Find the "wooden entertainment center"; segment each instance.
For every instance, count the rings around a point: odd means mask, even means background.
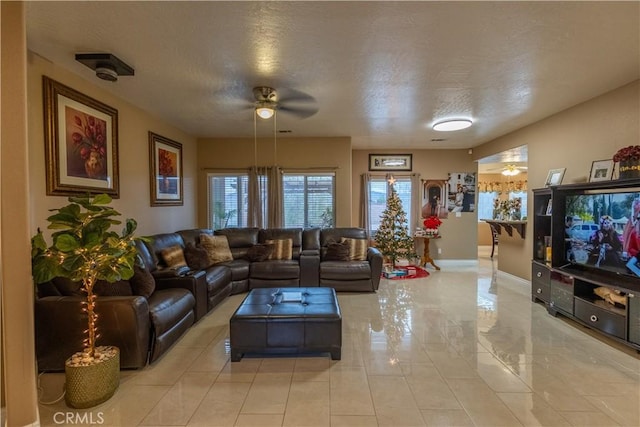
[[[623,229],[627,233],[628,222],[632,221],[634,201],[640,198],[640,179],[629,179],[552,186],[533,190],[533,239],[532,280],[532,301],[544,303],[549,313],[555,316],[560,314],[599,332],[640,352],[640,277],[624,264],[636,258],[640,261],[640,254],[636,257],[620,250],[613,254],[612,245],[600,244],[597,239],[602,240],[602,233],[597,228],[598,220],[608,215],[610,235],[618,239],[623,247]],[[599,295],[610,292],[621,304],[605,300]],[[609,250],[616,263],[605,264],[604,250]],[[572,221],[578,221],[579,225],[567,230],[565,221],[568,215]],[[600,233],[594,241],[593,233]],[[598,256],[596,245],[601,248]],[[575,215],[578,209],[582,215]]]

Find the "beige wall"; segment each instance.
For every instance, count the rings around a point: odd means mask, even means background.
[[[138,234],[143,235],[194,227],[196,223],[196,166],[197,146],[196,139],[186,134],[113,95],[105,87],[110,84],[119,84],[99,81],[88,81],[30,52],[28,58],[28,98],[29,132],[30,196],[32,232],[38,227],[45,228],[49,209],[59,207],[67,203],[66,197],[55,196],[46,196],[42,78],[45,75],[118,110],[118,117],[120,198],[113,201],[113,206],[122,214],[123,218],[135,218],[138,222]],[[156,133],[183,144],[184,192],[184,206],[168,207],[150,207],[150,193],[148,131]],[[138,76],[126,78],[143,78]]]
[[[528,189],[544,187],[549,169],[567,167],[563,183],[587,181],[593,160],[611,159],[619,148],[640,143],[640,80],[629,84],[490,142],[474,149],[474,158],[479,159],[515,147],[526,144],[528,148]],[[498,259],[498,269],[530,280],[530,261],[532,257],[532,221],[527,224],[527,236],[523,245],[510,245],[507,250],[502,246]],[[532,204],[530,202],[527,216],[532,216]],[[532,194],[529,190],[529,200],[532,200]]]
[[[276,163],[285,169],[293,169],[302,171],[306,169],[322,171],[324,167],[335,169],[336,177],[336,226],[350,226],[352,204],[351,165],[351,145],[350,138],[340,137],[338,138],[278,138],[275,146],[272,138],[258,140],[257,151],[258,166],[268,166]],[[254,138],[243,139],[201,139],[198,143],[199,190],[198,195],[198,222],[201,227],[207,227],[207,192],[206,177],[207,173],[230,169],[243,170],[254,165]]]
[[[28,126],[26,113],[27,103],[26,38],[24,4],[17,2],[0,2],[1,56],[0,91],[2,95],[0,109],[0,283],[2,310],[2,368],[3,411],[6,404],[6,416],[2,417],[7,426],[36,425],[38,421],[34,340],[33,329],[33,290],[30,265],[29,186],[27,147]]]
[[[435,259],[477,259],[477,213],[463,213],[458,217],[452,213],[443,223],[440,228],[443,238],[431,241],[431,256]],[[477,165],[467,150],[399,150],[403,153],[412,154],[413,172],[419,173],[422,180],[433,179],[448,179],[448,172],[477,172]],[[368,154],[373,153],[381,154],[388,153],[398,153],[398,150],[354,150],[352,175],[353,189],[351,225],[359,226],[360,204],[360,178],[361,174],[368,172]],[[415,229],[418,223],[411,225],[411,230]],[[420,246],[417,251],[423,252]],[[440,255],[438,249],[442,250]]]

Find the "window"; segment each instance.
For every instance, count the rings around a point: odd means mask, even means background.
[[[217,229],[229,227],[247,227],[249,224],[249,176],[246,172],[236,174],[208,174],[208,215],[209,227],[213,229]],[[258,175],[261,206],[263,222],[266,222],[267,190],[267,177],[264,175]]]
[[[225,175],[221,174],[208,174],[209,210],[209,227],[213,229],[219,229],[229,227],[247,227],[248,199],[248,174]]]
[[[386,177],[371,177],[369,184],[369,223],[371,228],[368,232],[373,236],[379,227],[381,222],[381,218],[382,214],[386,208],[386,203],[390,192],[390,188],[387,181]],[[395,185],[395,189],[401,201],[403,210],[406,214],[408,222],[407,225],[410,232],[412,229],[413,220],[412,216],[411,195],[412,188],[410,176],[403,177],[394,175],[396,180]]]
[[[498,192],[478,192],[478,205],[477,209],[478,215],[477,217],[479,221],[485,219],[493,219],[494,200],[499,197]]]
[[[478,220],[480,221],[484,219],[493,219],[494,200],[500,197],[498,192],[478,192]],[[511,200],[517,198],[521,198],[521,213],[523,217],[526,216],[527,208],[527,194],[526,190],[521,192],[508,192],[508,199]],[[505,200],[501,198],[500,200]]]
[[[509,192],[509,199],[512,200],[510,199],[520,198],[521,200],[521,213],[524,218],[527,214],[527,192],[525,191],[521,191],[519,192]]]
[[[284,227],[300,227],[305,228],[318,227],[325,228],[334,226],[335,222],[334,198],[335,190],[335,173],[315,173],[311,174],[299,173],[283,173],[283,195]]]

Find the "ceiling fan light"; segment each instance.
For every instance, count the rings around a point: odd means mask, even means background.
[[[255,111],[258,116],[263,119],[267,119],[271,118],[274,114],[275,110],[270,107],[266,107],[262,106],[264,107],[257,107]]]
[[[515,168],[511,169],[504,169],[501,173],[506,176],[514,176],[519,174],[520,172],[520,170]]]
[[[453,119],[451,120],[445,120],[437,123],[433,125],[433,129],[437,131],[453,131],[465,129],[471,126],[473,122],[469,119]]]

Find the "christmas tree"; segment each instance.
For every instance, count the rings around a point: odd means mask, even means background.
[[[388,181],[392,192],[387,200],[387,205],[381,216],[381,223],[375,235],[376,246],[384,256],[391,260],[393,267],[399,258],[411,259],[417,256],[414,250],[414,243],[412,238],[409,233],[407,216],[402,206],[402,203],[394,187],[395,180],[392,178]]]

